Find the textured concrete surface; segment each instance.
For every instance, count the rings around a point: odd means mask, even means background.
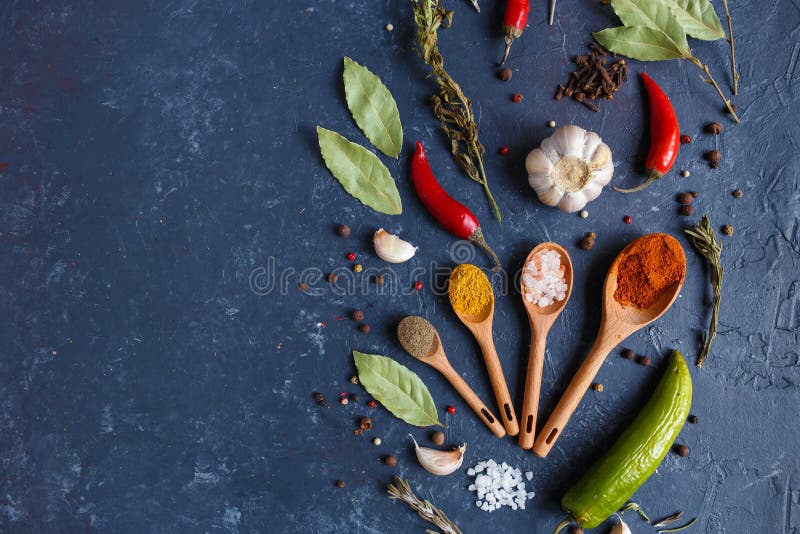
[[[548,134],[548,119],[597,130],[614,152],[617,185],[640,181],[645,106],[640,85],[634,78],[598,113],[550,97],[593,32],[616,22],[600,3],[560,0],[556,25],[546,27],[544,2],[536,1],[527,31],[511,52],[512,82],[497,81],[493,64],[501,53],[501,3],[486,2],[480,16],[457,0],[454,27],[440,36],[448,67],[474,101],[492,186],[505,217],[502,227],[494,221],[480,189],[455,168],[426,100],[433,88],[414,49],[407,1],[179,1],[159,2],[4,2],[0,9],[0,310],[0,532],[241,532],[422,532],[425,526],[407,507],[387,500],[383,486],[397,472],[468,531],[549,532],[560,517],[561,494],[617,437],[647,397],[671,348],[679,348],[692,360],[709,318],[707,272],[691,250],[684,293],[663,319],[625,343],[655,360],[650,370],[612,355],[598,375],[606,391],[588,394],[551,456],[544,461],[520,450],[512,439],[495,440],[439,376],[401,351],[393,327],[404,314],[422,314],[436,324],[455,365],[483,399],[494,406],[476,345],[435,288],[434,274],[474,254],[440,229],[422,209],[411,189],[406,165],[415,140],[424,140],[441,183],[479,215],[490,241],[512,274],[534,244],[548,239],[567,245],[574,260],[576,290],[550,336],[541,409],[548,413],[592,342],[599,322],[600,284],[613,257],[627,241],[645,232],[664,231],[678,236],[705,211],[717,225],[734,224],[735,236],[723,239],[726,282],[718,341],[705,368],[693,371],[698,425],[687,425],[678,439],[692,449],[688,459],[671,455],[635,497],[655,518],[680,510],[699,519],[695,533],[800,532],[800,429],[797,424],[800,375],[800,192],[798,187],[800,8],[796,1],[732,2],[741,73],[741,127],[727,120],[716,97],[689,62],[630,63],[633,75],[645,68],[673,98],[684,131],[696,139],[682,150],[675,170],[690,169],[686,180],[674,172],[645,192],[627,197],[609,190],[589,206],[586,220],[541,205],[527,186],[524,155]],[[366,393],[349,383],[352,349],[389,355],[416,371],[430,387],[444,419],[449,443],[468,442],[466,465],[491,457],[534,472],[535,498],[524,512],[485,513],[475,509],[464,470],[446,478],[433,477],[417,465],[406,434],[427,437],[381,409],[365,408]],[[393,217],[376,214],[346,195],[322,164],[313,130],[318,123],[366,144],[345,106],[340,75],[347,54],[379,74],[398,100],[406,147],[398,162],[384,158],[400,189],[405,213]],[[354,250],[368,269],[386,267],[371,253],[370,234],[381,225],[421,246],[415,260],[397,267],[396,295],[355,278],[357,290],[334,293],[318,275],[349,266],[344,254]],[[497,277],[496,343],[519,406],[529,333],[519,296]],[[731,90],[726,43],[691,42],[727,92]],[[679,218],[674,194],[697,189],[696,217]],[[363,336],[346,316],[354,307],[363,309],[373,332]],[[366,413],[375,421],[369,438],[352,436],[355,420]],[[724,154],[719,170],[709,170],[700,155],[713,147]],[[588,230],[599,234],[594,252],[581,251],[575,243]],[[716,119],[726,126],[719,138],[702,134],[703,124]],[[342,390],[358,392],[360,401],[341,407],[335,399]],[[310,394],[318,389],[329,398],[330,408],[316,407]],[[396,470],[382,465],[378,458],[391,452],[400,458]],[[349,241],[334,236],[340,221],[354,228]],[[420,293],[407,290],[417,278],[426,282]],[[520,105],[509,100],[514,91],[526,96]],[[631,517],[635,532],[648,529]]]

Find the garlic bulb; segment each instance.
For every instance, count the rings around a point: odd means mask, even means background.
[[[588,131],[574,125],[567,125],[559,128],[537,148],[531,151],[526,158],[526,168],[529,175],[529,184],[536,192],[540,201],[549,206],[558,206],[562,211],[573,212],[581,210],[588,202],[597,198],[601,193],[603,186],[607,185],[611,179],[614,168],[610,149],[596,133]]]
[[[414,443],[417,458],[423,468],[433,474],[442,476],[450,474],[462,466],[466,444],[463,444],[458,448],[448,451],[441,451],[436,449],[425,447],[420,447],[413,436],[409,435]]]
[[[409,260],[415,255],[417,248],[411,244],[388,232],[381,228],[374,233],[373,242],[376,253],[381,259],[390,263],[401,263]]]
[[[610,534],[631,534],[631,531],[625,522],[620,518],[618,523],[612,527]]]

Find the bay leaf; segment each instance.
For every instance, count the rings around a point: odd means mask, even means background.
[[[345,57],[343,77],[347,104],[356,122],[370,142],[382,152],[388,156],[398,158],[402,147],[403,132],[397,105],[389,90],[375,74],[349,57]]]
[[[318,126],[317,130],[320,149],[326,165],[347,192],[372,209],[385,214],[401,214],[402,204],[397,187],[388,170],[374,153],[357,144],[351,142],[337,133]]]
[[[691,52],[677,47],[674,42],[661,32],[650,27],[638,26],[627,26],[621,27],[609,28],[593,34],[594,38],[603,46],[612,52],[643,61],[653,61],[680,58],[691,58]]]
[[[647,44],[658,46],[680,51],[681,55],[672,55],[668,58],[692,56],[686,37],[686,33],[677,18],[664,1],[660,0],[612,0],[611,5],[617,15],[626,27],[647,27],[660,34],[657,38],[650,38],[653,34],[652,32],[639,32],[638,38],[648,38]],[[627,35],[628,39],[633,36]]]
[[[720,20],[713,6],[709,0],[667,0],[668,5],[686,33],[690,36],[701,40],[712,41],[726,37]]]
[[[410,424],[421,427],[436,425],[444,426],[439,422],[436,406],[426,386],[414,372],[390,358],[383,356],[352,351],[358,373],[359,382],[365,387],[368,392],[394,415]]]

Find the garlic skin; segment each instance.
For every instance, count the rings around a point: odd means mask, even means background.
[[[614,169],[611,150],[597,134],[574,125],[566,125],[559,128],[549,137],[543,140],[540,147],[531,151],[526,158],[526,166],[530,186],[535,190],[540,201],[548,206],[557,206],[564,212],[577,212],[584,208],[587,203],[597,198],[602,193],[602,188],[610,182]]]
[[[631,534],[631,531],[625,522],[620,518],[619,522],[612,527],[610,534]]]
[[[391,234],[382,228],[374,233],[373,242],[376,253],[383,260],[390,263],[402,263],[407,261],[415,255],[417,248],[408,242],[401,239],[396,235]]]
[[[417,458],[423,468],[435,475],[444,476],[452,473],[461,467],[466,449],[466,443],[457,448],[449,451],[441,451],[436,449],[425,447],[420,447],[412,435],[408,435],[414,443]]]

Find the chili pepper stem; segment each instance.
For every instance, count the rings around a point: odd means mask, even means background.
[[[696,57],[692,56],[689,60],[704,72],[707,78],[704,78],[704,81],[712,85],[720,96],[733,119],[738,124],[742,123],[734,110],[730,101],[725,95],[711,74],[709,68],[698,59]]]
[[[654,171],[650,172],[646,181],[640,185],[633,188],[627,189],[618,188],[616,185],[611,188],[618,192],[627,194],[628,193],[634,193],[640,191],[644,189],[650,185],[656,180],[662,178],[663,175],[657,172]]]
[[[553,24],[556,6],[556,1],[558,0],[550,0],[549,21],[549,25]]]
[[[572,524],[573,522],[572,518],[568,517],[559,523],[556,527],[553,533],[553,534],[557,534]]]
[[[506,36],[505,39],[505,47],[503,56],[500,62],[498,62],[498,66],[499,66],[503,65],[506,61],[508,57],[510,50],[511,45],[513,42],[513,38]]]
[[[502,270],[502,266],[498,257],[487,243],[479,226],[467,240],[483,249],[491,258],[495,263],[494,272],[498,272]]]

